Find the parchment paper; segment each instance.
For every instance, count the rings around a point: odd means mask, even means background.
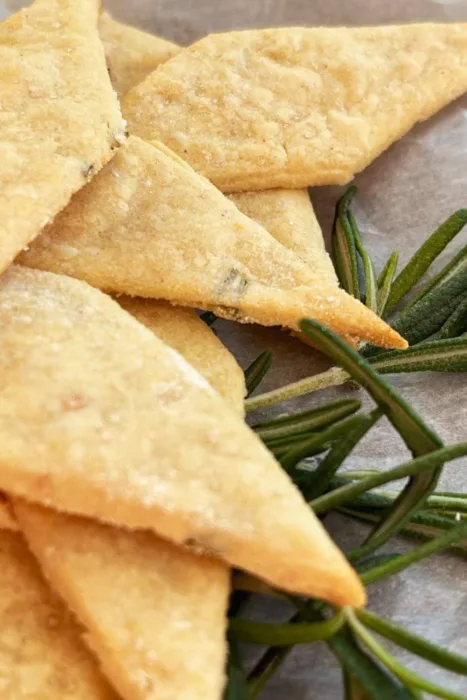
[[[379,265],[397,248],[403,263],[441,222],[456,209],[467,206],[467,100],[466,96],[428,122],[417,127],[356,179],[359,190],[356,213],[364,234],[365,242]],[[416,21],[467,21],[467,0],[283,0],[119,0],[103,2],[117,17],[182,44],[188,44],[209,32],[243,28],[289,25],[359,25]],[[467,655],[467,562],[451,555],[442,555],[370,589],[371,606],[374,610],[451,649]],[[391,377],[391,381],[414,405],[448,443],[467,439],[467,375],[424,374]],[[278,331],[218,322],[217,327],[222,338],[245,367],[265,347],[272,347],[276,352],[275,369],[261,387],[266,390],[298,379],[325,368],[327,363],[308,348]],[[343,696],[339,666],[323,645],[297,648],[261,696],[265,700],[337,700]],[[406,449],[387,423],[381,423],[371,433],[350,460],[351,468],[387,468],[407,457]],[[325,235],[329,234],[335,202],[340,193],[340,188],[314,188],[312,198]],[[403,662],[439,683],[450,681],[451,689],[467,694],[467,679],[449,675],[402,652]],[[325,522],[344,547],[353,547],[365,533],[365,527],[352,521],[332,517]],[[445,469],[442,484],[446,490],[467,490],[466,462],[458,461]],[[288,612],[278,604],[265,601],[257,605],[252,614],[275,620],[284,619]],[[345,392],[341,389],[291,403],[274,410],[272,414],[304,407]],[[438,269],[466,242],[467,233],[463,233],[442,257]],[[0,18],[23,3],[13,0],[5,2],[0,1]],[[388,551],[405,550],[414,544],[402,540],[388,547]],[[246,649],[247,660],[252,662],[259,650]]]

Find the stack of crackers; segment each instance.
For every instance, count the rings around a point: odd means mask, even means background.
[[[219,700],[223,692],[226,656],[226,615],[233,568],[241,569],[284,591],[320,598],[336,606],[363,606],[366,596],[360,580],[285,473],[243,420],[244,376],[235,360],[194,310],[211,310],[223,318],[296,330],[301,317],[313,317],[351,341],[405,348],[406,342],[382,320],[339,287],[306,188],[311,185],[346,183],[389,145],[467,89],[467,25],[422,25],[349,29],[275,29],[211,36],[186,49],[121,24],[100,11],[98,0],[39,0],[0,24],[0,487],[0,694],[4,699],[65,700]]]

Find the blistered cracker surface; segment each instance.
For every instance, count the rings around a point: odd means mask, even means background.
[[[117,99],[109,81],[104,54],[97,30],[98,1],[94,0],[37,0],[32,6],[19,12],[0,24],[0,63],[2,67],[0,78],[0,270],[4,270],[12,260],[68,202],[72,194],[85,184],[110,158],[114,149],[123,138],[124,126]]]
[[[51,591],[42,576],[21,534],[9,531],[0,531],[0,695],[3,700],[113,700],[118,699],[99,672],[97,665],[81,640],[81,630],[65,607]]]
[[[132,527],[150,528],[169,539],[213,553],[236,566],[252,571],[282,587],[343,603],[360,603],[365,599],[357,577],[288,478],[257,437],[188,363],[105,295],[80,281],[13,265],[0,280],[0,379],[3,388],[0,409],[0,488],[34,502]]]
[[[105,672],[125,700],[220,700],[224,683],[226,616],[230,577],[229,570],[221,563],[184,552],[150,533],[130,532],[18,502],[16,512],[30,545],[53,584],[87,628],[86,640],[96,653]]]
[[[122,105],[131,132],[148,140],[159,140],[175,151],[223,191],[262,190],[276,187],[297,188],[313,185],[344,184],[414,125],[432,115],[467,90],[467,24],[427,24],[362,28],[292,28],[248,31],[208,36],[175,56],[127,94]]]
[[[268,325],[277,325],[296,329],[298,319],[308,315],[328,325],[339,333],[352,335],[383,345],[404,347],[403,339],[371,311],[303,262],[299,257],[276,241],[265,229],[245,216],[211,184],[171,153],[131,136],[127,145],[119,150],[112,162],[75,196],[70,205],[20,259],[22,264],[80,278],[106,291],[168,300],[178,304],[213,309],[221,316]]]
[[[337,285],[337,278],[330,257],[326,251],[321,229],[314,212],[307,189],[288,190],[284,189],[278,189],[261,192],[248,192],[229,195],[230,199],[247,216],[260,224],[277,240],[283,245],[293,251],[316,272]]]
[[[181,49],[176,44],[116,21],[107,12],[102,12],[99,21],[99,32],[104,47],[111,80],[114,87],[118,94],[123,94],[143,80],[159,65],[175,55]]]
[[[179,352],[211,385],[226,401],[243,416],[244,410],[245,385],[244,373],[232,355],[207,325],[198,316],[194,310],[175,306],[159,301],[134,297],[120,296],[117,300],[122,307],[152,331],[164,342]]]

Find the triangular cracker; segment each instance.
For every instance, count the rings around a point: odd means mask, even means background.
[[[170,300],[175,303],[214,310],[218,315],[242,321],[287,327],[296,330],[299,318],[310,316],[326,324],[339,333],[352,335],[384,346],[405,347],[405,341],[383,321],[362,304],[305,264],[300,258],[280,244],[263,228],[246,217],[213,186],[165,148],[152,146],[132,136],[127,145],[119,150],[112,162],[77,195],[69,206],[20,259],[23,264],[80,278],[106,291]]]
[[[124,137],[124,125],[116,96],[109,81],[104,54],[97,30],[99,0],[36,0],[31,7],[23,9],[0,24],[0,106],[0,271],[4,270],[12,260],[68,202],[73,193],[82,187],[111,157],[113,150]]]
[[[244,411],[245,384],[243,372],[233,356],[224,346],[214,333],[198,316],[194,310],[175,306],[155,300],[120,296],[117,300],[120,305],[140,322],[154,332],[162,341],[182,354],[185,358],[211,385],[224,399],[243,415]]]
[[[286,247],[295,252],[312,270],[338,286],[336,274],[330,258],[326,251],[320,226],[316,218],[310,198],[307,190],[299,189],[292,190],[278,189],[259,192],[249,192],[233,194],[229,197],[240,210],[247,216],[260,224],[278,241]]]
[[[136,533],[103,526],[93,521],[59,514],[21,502],[15,509],[28,540],[48,576],[88,631],[87,642],[94,649],[107,675],[124,698],[145,700],[150,692],[156,692],[158,700],[177,700],[190,697],[216,700],[220,698],[224,680],[226,611],[230,589],[230,573],[225,564],[190,554],[148,533]],[[185,356],[236,409],[243,414],[244,380],[243,373],[233,357],[194,311],[151,300],[120,297],[118,303],[168,344]],[[10,524],[17,524],[11,517]]]
[[[125,94],[128,90],[148,76],[159,65],[174,56],[181,49],[177,45],[128,25],[116,21],[106,12],[102,12],[99,21],[99,30],[106,55],[111,81],[118,94]]]
[[[81,630],[63,605],[49,589],[32,557],[22,536],[18,533],[2,530],[0,535],[0,697],[4,700],[118,700],[116,696],[101,674],[96,663],[80,640]]]
[[[190,554],[148,533],[136,533],[103,526],[93,521],[64,515],[20,502],[15,509],[27,538],[48,576],[89,632],[86,639],[96,653],[107,675],[124,698],[145,700],[150,692],[156,692],[158,700],[177,700],[190,697],[216,700],[220,698],[224,680],[226,611],[230,589],[230,573],[225,564]],[[243,413],[244,381],[243,373],[233,357],[194,311],[151,300],[120,297],[118,303],[168,344],[184,355],[239,412]]]
[[[131,532],[102,525],[90,520],[62,515],[39,507],[30,506],[17,502],[14,508],[30,545],[51,581],[87,629],[86,641],[98,656],[104,672],[126,700],[146,700],[150,697],[159,700],[220,700],[224,683],[226,614],[230,584],[230,572],[222,563],[190,554],[146,532]]]
[[[238,208],[247,216],[260,224],[278,241],[301,257],[313,269],[337,284],[337,278],[331,260],[325,249],[322,233],[314,212],[307,190],[298,190],[275,189],[262,192],[248,192],[233,194],[229,197]],[[123,94],[138,84],[159,65],[170,58],[169,51],[164,45],[168,42],[117,22],[106,13],[102,13],[100,33],[103,39],[112,80],[118,91]],[[181,49],[173,44],[172,54]]]
[[[149,141],[162,141],[225,192],[346,183],[418,122],[428,118],[467,90],[467,24],[417,24],[361,28],[286,28],[247,31],[208,36],[177,55],[128,93],[121,104],[131,132]]]
[[[361,582],[273,457],[241,419],[188,363],[105,295],[78,280],[13,266],[0,278],[0,381],[3,389],[0,410],[0,489],[55,508],[102,519],[133,528],[148,528],[177,543],[212,553],[283,588],[328,599],[339,604],[361,604],[365,598]]]
[[[245,215],[257,222],[282,244],[296,253],[315,270],[337,283],[337,279],[330,257],[326,252],[321,229],[315,215],[307,190],[293,189],[275,189],[262,192],[248,192],[233,194],[229,197]],[[112,81],[118,92],[123,94],[138,84],[158,66],[180,50],[176,45],[172,45],[154,36],[117,22],[106,13],[101,14],[100,32],[105,48]]]

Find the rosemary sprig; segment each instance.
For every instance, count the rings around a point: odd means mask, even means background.
[[[224,700],[250,700],[250,693],[248,687],[246,678],[240,661],[240,657],[238,651],[237,644],[231,640],[229,640],[229,657],[227,667],[227,684],[224,696]]]
[[[442,535],[428,542],[409,553],[405,555],[401,555],[391,560],[373,568],[363,573],[361,577],[363,582],[367,584],[373,583],[403,570],[415,563],[420,561],[436,553],[440,552],[457,542],[467,537],[467,522],[462,522],[457,525],[452,527]]]
[[[394,574],[435,553],[456,545],[467,538],[467,521],[458,523],[452,518],[441,518],[436,514],[430,517],[431,529],[427,529],[426,519],[422,524],[428,542],[404,555],[368,555],[396,532],[418,527],[428,511],[419,511],[421,504],[426,508],[467,510],[467,499],[450,494],[430,495],[438,477],[440,466],[449,460],[467,454],[467,443],[446,447],[392,388],[385,383],[370,364],[327,329],[307,319],[301,323],[301,331],[310,336],[316,347],[326,352],[369,392],[379,405],[371,414],[350,413],[344,418],[338,412],[358,410],[358,403],[345,405],[345,400],[307,411],[297,417],[283,417],[256,427],[257,431],[277,451],[282,450],[281,461],[304,493],[316,494],[312,503],[318,513],[334,508],[366,517],[367,513],[378,526],[368,541],[348,554],[356,562],[363,581],[368,584]],[[231,635],[236,639],[270,646],[249,676],[249,696],[254,699],[288,654],[292,644],[322,639],[339,659],[346,673],[346,693],[349,698],[420,698],[420,692],[434,692],[440,697],[459,699],[460,695],[421,678],[404,667],[374,639],[370,630],[378,626],[381,634],[425,658],[429,658],[442,667],[462,673],[467,666],[467,659],[446,651],[375,615],[370,618],[344,610],[347,627],[339,616],[329,619],[323,616],[323,604],[313,601],[303,603],[297,600],[298,612],[288,623],[277,625],[258,623],[236,618],[231,623]],[[384,411],[415,456],[411,461],[387,471],[352,472],[336,477],[335,472],[363,434],[374,424]],[[305,444],[309,453],[329,445],[331,449],[314,471],[301,469],[297,463],[304,455]],[[235,577],[235,586],[245,590],[274,595],[268,586],[244,574]],[[400,493],[367,491],[385,483],[412,475],[410,484]],[[304,427],[315,429],[304,438],[300,431]],[[364,652],[357,643],[357,638],[367,645],[369,653]],[[286,452],[288,440],[295,441],[293,449]],[[324,426],[323,416],[336,421]],[[328,624],[335,624],[337,628],[331,636]],[[313,423],[318,418],[322,424]],[[296,453],[289,463],[291,453]]]
[[[271,368],[273,363],[273,352],[269,348],[259,355],[249,366],[244,372],[245,376],[246,394],[247,398],[252,394],[261,383]]]
[[[385,351],[370,345],[361,347],[361,354],[371,360],[373,365],[383,374],[409,372],[436,371],[466,371],[463,333],[467,332],[467,245],[445,267],[434,279],[426,284],[413,300],[409,302],[393,321],[393,327],[406,337],[412,346],[421,343],[428,345],[424,352],[411,347],[405,351]],[[369,304],[374,309],[375,274],[370,255],[363,245],[361,234],[350,207],[357,188],[351,186],[337,204],[333,233],[333,259],[341,286],[359,299],[371,300]],[[461,209],[451,216],[420,248],[394,282],[399,253],[393,252],[376,281],[376,310],[382,316],[386,316],[407,294],[420,279],[446,246],[463,228],[467,220],[467,209]],[[247,400],[245,409],[249,412],[286,400],[345,383],[350,377],[343,369],[333,367],[325,372]],[[449,338],[459,339],[459,346],[432,346],[431,343]],[[362,292],[359,281],[359,257],[361,262],[366,289]],[[381,355],[384,360],[379,364]]]
[[[431,341],[438,340],[442,340],[459,336],[467,331],[467,298],[463,298],[438,332],[433,335],[430,339]]]
[[[386,309],[387,303],[399,261],[399,255],[397,251],[394,251],[391,255],[379,276],[377,282],[378,291],[377,292],[377,313],[382,317],[384,316]]]
[[[422,455],[410,461],[386,471],[382,471],[358,481],[353,481],[329,492],[312,501],[311,505],[314,511],[318,513],[338,507],[351,501],[361,494],[386,483],[418,474],[428,471],[438,470],[439,466],[454,459],[467,455],[467,443],[440,448]],[[392,508],[397,501],[396,498],[391,505]]]
[[[300,324],[300,328],[313,342],[315,346],[338,363],[371,394],[403,439],[407,446],[415,456],[421,456],[443,447],[443,443],[437,435],[423,423],[421,419],[413,410],[377,373],[369,364],[332,332],[316,322],[306,318]],[[400,528],[420,506],[436,485],[441,467],[439,466],[429,471],[423,472],[412,478],[400,497],[394,504],[384,520],[372,533],[366,548],[382,544],[391,534],[396,523]]]
[[[294,443],[286,448],[281,448],[273,451],[285,471],[292,474],[295,468],[300,462],[309,457],[324,451],[337,440],[340,440],[348,434],[359,427],[364,419],[358,416],[351,416],[327,428],[319,434],[313,434]]]
[[[386,307],[386,313],[389,314],[423,276],[427,271],[434,261],[459,232],[463,229],[467,222],[467,209],[460,209],[451,216],[430,236],[413,256],[405,267],[399,274],[392,285]]]
[[[420,344],[401,351],[395,350],[384,352],[369,359],[373,367],[381,374],[390,374],[400,372],[436,371],[441,372],[467,372],[467,336],[436,340]],[[467,311],[467,299],[465,305]]]
[[[339,420],[348,416],[358,411],[361,406],[361,402],[357,399],[344,399],[296,414],[281,417],[267,421],[253,427],[253,428],[266,444],[272,446],[280,444],[284,439],[325,428]]]
[[[229,635],[238,641],[263,645],[288,646],[326,640],[334,636],[341,628],[345,621],[343,615],[339,612],[330,619],[316,622],[295,624],[291,623],[278,624],[255,622],[249,620],[237,618],[230,620]]]
[[[359,423],[338,441],[334,444],[320,464],[308,477],[305,481],[297,482],[305,498],[309,501],[316,499],[327,491],[332,479],[344,461],[350,454],[366,433],[372,428],[382,415],[381,409],[377,408],[367,415],[360,417]]]
[[[409,522],[403,527],[399,531],[402,535],[424,541],[428,541],[438,536],[453,526],[456,521],[452,518],[439,515],[424,511],[421,511],[414,514]],[[365,522],[375,523],[380,521],[381,517],[381,513],[376,510],[370,510],[349,504],[350,505],[338,509],[341,513]],[[449,545],[449,548],[456,552],[465,556],[467,549],[467,539]]]
[[[464,266],[441,287],[435,287],[416,303],[400,313],[392,323],[392,327],[404,336],[410,345],[414,345],[428,338],[439,330],[456,309],[467,291],[467,257]]]
[[[293,416],[282,417],[255,427],[265,444],[273,451],[318,513],[332,508],[376,525],[368,540],[348,554],[367,584],[397,573],[420,560],[444,549],[467,550],[467,495],[433,493],[444,462],[467,454],[467,444],[445,447],[439,438],[379,375],[385,373],[420,371],[465,371],[467,367],[467,306],[467,246],[399,313],[394,322],[416,345],[405,351],[384,351],[366,346],[358,355],[327,329],[307,319],[301,322],[301,329],[320,350],[328,354],[337,365],[326,372],[246,401],[247,412],[317,390],[344,383],[352,377],[373,396],[378,406],[371,414],[359,414],[356,406],[345,415],[338,413],[346,404],[339,402]],[[298,611],[289,622],[276,626],[235,618],[231,624],[231,636],[259,644],[271,644],[248,677],[249,698],[256,698],[292,648],[292,644],[318,638],[332,621],[338,627],[325,642],[343,666],[346,700],[396,700],[421,699],[424,692],[453,700],[463,697],[408,670],[375,639],[372,631],[451,672],[466,674],[467,660],[367,611],[345,610],[330,618],[321,602],[296,600]],[[350,207],[355,188],[348,190],[338,205],[333,234],[333,251],[342,286],[383,315],[395,308],[467,221],[467,209],[455,213],[427,242],[395,280],[398,254],[392,254],[377,280]],[[336,477],[339,467],[383,412],[387,415],[415,458],[386,472],[352,472]],[[407,554],[371,554],[398,531],[426,541]],[[234,587],[269,595],[284,595],[241,572],[234,579]],[[405,476],[410,480],[402,492],[368,490]],[[301,465],[302,458],[326,452],[315,469]]]
[[[447,690],[428,681],[405,667],[382,646],[365,626],[360,621],[357,615],[353,610],[346,608],[344,613],[354,634],[363,642],[374,656],[378,659],[398,677],[402,681],[408,686],[417,688],[424,692],[430,693],[438,697],[448,700],[466,700],[466,697],[452,691]]]
[[[378,303],[377,294],[378,288],[374,265],[372,260],[365,248],[363,244],[358,226],[354,216],[350,209],[347,212],[348,221],[350,225],[355,243],[356,250],[358,253],[362,262],[364,281],[364,287],[365,293],[362,299],[368,307],[376,313],[378,310]]]
[[[360,290],[357,257],[357,251],[354,233],[348,215],[350,204],[357,191],[355,187],[351,185],[338,203],[331,241],[333,260],[341,285],[348,293],[360,299]]]
[[[467,335],[463,335],[457,338],[450,338],[446,340],[431,340],[404,350],[379,351],[372,356],[366,358],[380,374],[410,373],[427,371],[448,372],[467,372]],[[342,385],[349,381],[350,376],[343,368],[333,367],[323,373],[306,378],[247,400],[245,406],[247,413],[271,406],[284,401],[310,394],[323,389]]]
[[[376,615],[368,610],[358,610],[356,613],[359,620],[368,627],[396,644],[433,663],[447,670],[463,675],[467,675],[467,659],[455,653],[447,651],[419,636],[399,626]]]

